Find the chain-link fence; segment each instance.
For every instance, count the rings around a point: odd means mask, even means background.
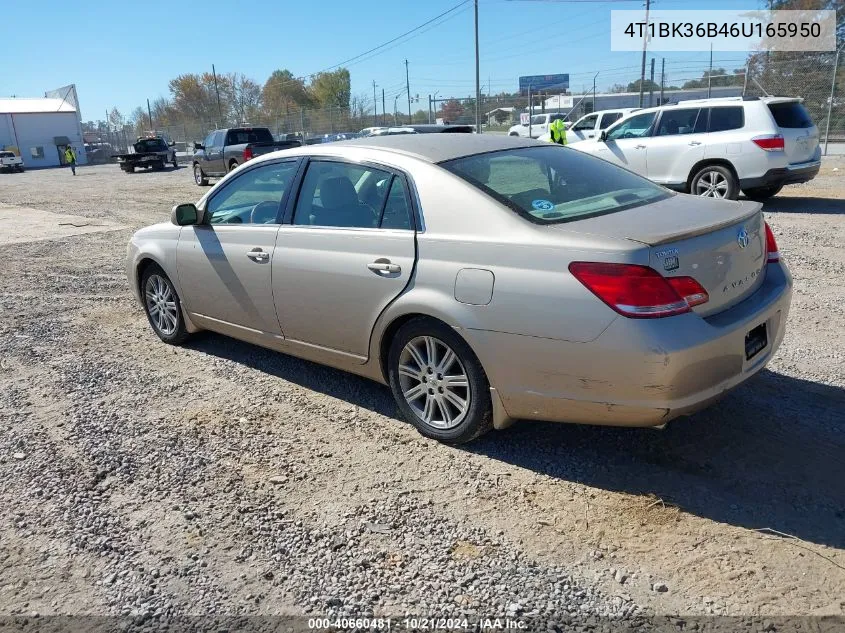
[[[845,154],[845,53],[761,54],[709,65],[657,59],[656,72],[648,74],[641,95],[639,91],[639,70],[634,68],[590,74],[590,84],[562,95],[542,93],[530,96],[517,94],[481,95],[478,109],[483,132],[506,133],[524,114],[563,113],[570,121],[596,110],[644,107],[688,99],[768,95],[801,97],[820,132],[820,142],[827,153]],[[166,135],[175,142],[179,152],[192,153],[194,143],[203,141],[211,130],[242,125],[267,126],[277,138],[295,137],[309,140],[337,133],[356,132],[367,127],[443,122],[475,125],[476,107],[474,97],[445,97],[438,92],[413,99],[411,116],[397,109],[403,104],[403,97],[368,103],[356,99],[350,108],[290,108],[283,112],[258,111],[246,121],[222,120],[189,120],[163,125],[154,120],[155,131]],[[130,145],[135,136],[151,129],[145,125],[140,129],[130,127],[106,133],[107,142],[117,147]],[[381,111],[393,101],[394,112]],[[601,90],[598,86],[611,84],[612,90]]]

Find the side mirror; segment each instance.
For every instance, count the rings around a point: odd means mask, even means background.
[[[175,146],[177,144],[173,141],[171,141],[167,144],[171,147]]]
[[[604,142],[606,142],[607,138],[607,132],[604,130],[602,130],[599,137],[599,141]]]
[[[171,216],[171,222],[175,225],[179,226],[194,225],[198,223],[200,214],[195,204],[191,203],[173,205]]]
[[[194,149],[197,150],[204,150],[205,148],[203,144],[201,143],[196,143],[195,141],[194,145]]]

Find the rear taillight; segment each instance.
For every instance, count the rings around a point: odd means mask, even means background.
[[[250,160],[254,157],[252,149],[248,147],[247,146],[244,150],[243,155],[243,159],[245,162]]]
[[[705,289],[694,279],[690,277],[665,278],[652,268],[638,265],[588,262],[572,262],[569,267],[570,272],[589,290],[615,311],[624,316],[634,318],[656,318],[682,314],[690,311],[691,307],[707,302],[709,297]]]
[[[766,240],[767,260],[768,263],[775,263],[779,262],[779,253],[777,244],[771,228],[768,223],[764,223],[765,225]]]
[[[784,137],[781,135],[769,135],[765,136],[760,136],[752,138],[752,140],[757,146],[766,151],[783,151],[785,147]]]

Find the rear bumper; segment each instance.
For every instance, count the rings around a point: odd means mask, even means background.
[[[821,160],[814,160],[803,163],[792,164],[784,168],[777,168],[769,170],[759,177],[752,178],[740,179],[740,188],[745,189],[803,183],[811,180],[818,174],[821,164]]]
[[[782,342],[791,298],[792,280],[784,264],[773,264],[768,267],[765,281],[753,295],[722,313],[705,319],[694,313],[663,319],[630,319],[619,317],[594,341],[581,343],[475,330],[463,331],[487,371],[491,384],[498,392],[508,416],[512,418],[623,426],[653,426],[702,409],[764,368]],[[745,359],[745,335],[763,322],[767,325],[767,346],[749,360]]]

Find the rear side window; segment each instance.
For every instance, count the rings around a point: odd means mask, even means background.
[[[739,129],[744,126],[744,112],[741,106],[735,107],[715,107],[711,108],[710,115],[709,132],[715,132]]]
[[[533,147],[478,154],[444,162],[440,165],[522,216],[538,224],[560,223],[592,216],[617,212],[667,198],[672,194],[644,178],[610,163],[585,153],[550,145],[545,147]]]
[[[228,132],[226,141],[226,145],[233,145],[249,143],[254,143],[273,142],[272,134],[266,129],[258,128],[256,129],[233,129]]]
[[[661,136],[690,134],[694,133],[697,119],[699,115],[699,108],[691,109],[670,109],[664,110],[659,122],[656,135]]]
[[[785,103],[772,103],[768,105],[769,109],[773,116],[778,127],[793,129],[800,128],[809,128],[814,125],[809,113],[801,103],[797,102],[787,102]]]

